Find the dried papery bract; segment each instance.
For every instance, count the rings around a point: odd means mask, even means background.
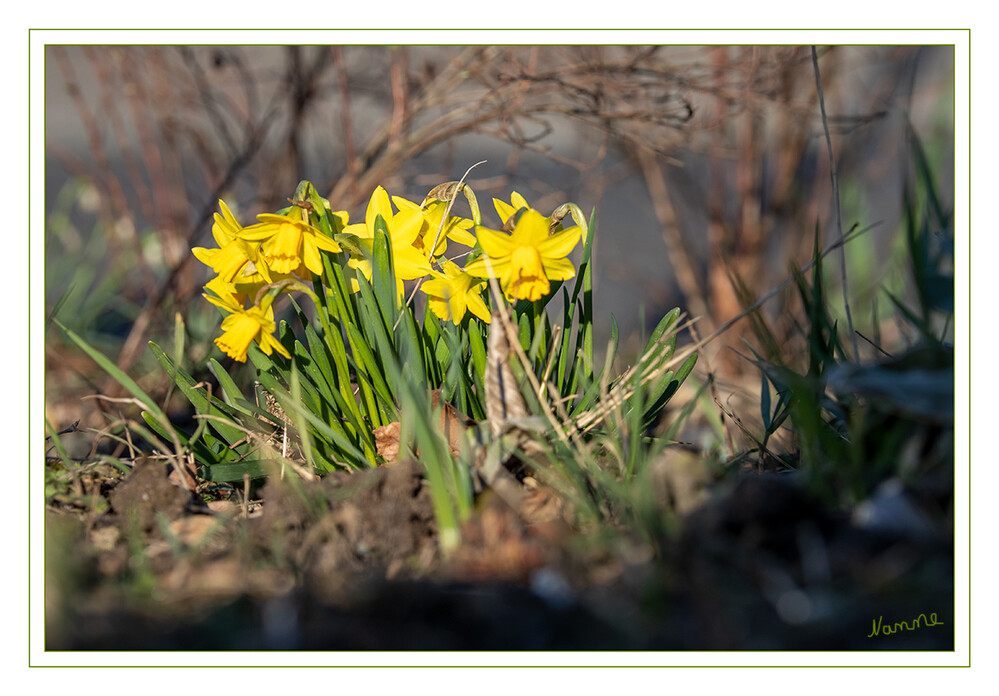
[[[487,419],[493,434],[498,435],[502,432],[505,424],[512,420],[522,419],[529,416],[525,401],[516,382],[510,364],[511,350],[508,321],[504,312],[498,312],[499,319],[490,326],[485,381]]]

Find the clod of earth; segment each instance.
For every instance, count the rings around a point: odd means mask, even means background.
[[[141,458],[135,462],[133,470],[111,493],[110,502],[113,509],[127,524],[133,521],[142,529],[147,531],[153,528],[157,512],[169,521],[175,520],[183,514],[191,499],[191,493],[169,482],[166,463],[148,458]]]

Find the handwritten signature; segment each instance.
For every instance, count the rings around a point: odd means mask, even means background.
[[[939,621],[935,612],[929,614],[929,619],[923,612],[910,621],[898,621],[891,624],[883,624],[883,616],[879,616],[876,620],[872,620],[872,632],[866,637],[871,638],[880,635],[886,636],[903,631],[912,631],[922,627],[944,625],[943,621]]]

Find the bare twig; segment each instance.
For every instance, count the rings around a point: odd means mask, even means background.
[[[137,398],[131,397],[117,398],[99,394],[86,397],[115,403],[126,403],[135,405],[158,420],[171,438],[174,450],[171,456],[171,461],[184,487],[192,491],[196,485],[195,471],[192,460],[185,448],[180,441],[172,425],[167,421],[160,419],[157,414],[149,411],[147,406]],[[153,439],[155,444],[164,454],[168,454],[168,448],[151,433],[147,432],[145,437]],[[133,420],[120,419],[120,422],[125,423],[129,430],[138,427],[145,427]],[[126,434],[131,435],[127,429]]]
[[[832,187],[835,206],[837,227],[840,241],[844,239],[836,163],[832,147],[820,76],[816,47],[812,45],[811,53],[821,114],[828,154]],[[854,360],[859,359],[859,355],[857,338],[853,325],[848,293],[845,247],[841,247],[841,278],[844,306],[850,334],[854,351]]]
[[[704,317],[710,316],[705,302],[703,288],[693,272],[697,265],[691,261],[678,226],[675,213],[658,159],[652,151],[636,143],[632,150],[641,168],[652,202],[654,211],[659,221],[672,268],[692,314]]]
[[[356,151],[351,113],[351,94],[347,79],[347,73],[342,51],[340,46],[331,46],[331,51],[337,70],[337,84],[339,89],[342,139],[345,148],[347,181],[350,186],[347,192],[351,198],[358,196],[356,188],[356,179],[359,169],[359,162]]]
[[[682,362],[727,331],[740,320],[754,312],[795,280],[796,276],[792,275],[733,318],[729,320],[705,338],[696,342],[648,372],[643,377],[643,382],[647,384],[659,379],[669,370]],[[596,407],[578,417],[575,422],[575,427],[582,431],[591,429],[621,403],[635,392],[629,380],[623,378],[618,381],[617,387],[612,389],[606,402],[598,403]],[[818,261],[847,242],[853,240],[877,226],[874,225],[853,231],[843,239],[837,240],[828,246],[815,258],[800,268],[799,273],[804,274]],[[676,326],[670,334],[664,335],[664,339],[679,331],[682,327]]]

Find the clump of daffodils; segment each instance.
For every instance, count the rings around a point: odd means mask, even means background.
[[[215,345],[233,361],[254,365],[254,392],[249,395],[215,358],[207,362],[219,384],[214,396],[155,343],[150,349],[205,419],[185,445],[206,479],[236,481],[285,470],[286,463],[303,476],[386,464],[406,449],[423,463],[443,548],[453,548],[472,505],[475,486],[489,481],[505,451],[522,437],[523,413],[543,418],[552,427],[551,453],[574,460],[588,455],[571,433],[584,437],[612,412],[628,418],[630,433],[646,432],[693,366],[695,353],[675,371],[669,367],[675,348],[679,308],[665,315],[636,365],[615,380],[605,373],[614,360],[612,346],[603,370],[594,371],[592,257],[595,223],[569,202],[546,215],[516,192],[492,202],[496,214],[484,222],[474,193],[463,181],[440,184],[418,202],[375,188],[363,212],[352,219],[303,180],[285,209],[260,213],[250,225],[221,200],[212,228],[215,247],[193,249],[194,256],[213,271],[203,295],[225,314]],[[439,424],[449,408],[468,417],[473,432],[442,431]],[[165,438],[160,419],[149,417],[146,424]],[[547,305],[558,294],[559,312]],[[579,249],[578,267],[569,256]],[[270,447],[280,438],[281,453]],[[505,436],[505,421],[515,430]]]
[[[575,222],[584,224],[578,208],[570,203],[548,216],[531,207],[521,195],[513,191],[509,203],[495,198],[493,202],[501,224],[498,229],[483,226],[474,194],[463,182],[439,185],[420,203],[390,195],[381,185],[372,192],[363,220],[351,223],[347,211],[333,211],[329,201],[319,196],[310,182],[301,182],[290,207],[275,213],[258,214],[256,223],[244,227],[221,199],[211,232],[218,248],[195,248],[192,253],[216,274],[205,286],[205,297],[226,313],[216,345],[233,360],[244,362],[254,341],[267,356],[277,353],[291,359],[288,348],[275,336],[274,300],[283,293],[301,291],[313,297],[331,287],[328,269],[338,263],[349,284],[349,292],[359,292],[361,277],[372,282],[374,244],[379,228],[386,232],[399,302],[404,299],[405,281],[415,281],[426,296],[428,309],[441,320],[459,326],[466,322],[491,323],[490,297],[486,289],[490,277],[497,280],[507,300],[537,302],[552,297],[555,283],[575,277],[576,270],[568,257],[584,235],[579,224],[563,228],[562,220],[570,211]],[[451,213],[457,192],[464,193],[472,213],[471,220]]]

